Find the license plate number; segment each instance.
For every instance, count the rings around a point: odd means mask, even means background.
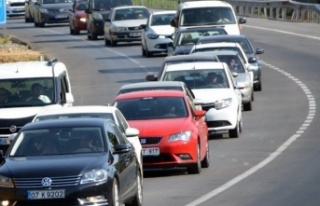
[[[160,149],[156,147],[152,147],[154,148],[144,148],[142,149],[143,155],[144,156],[159,156],[160,154]]]
[[[9,145],[10,143],[9,139],[7,138],[0,138],[0,145]]]
[[[60,199],[65,198],[65,191],[64,189],[62,190],[40,190],[28,191],[28,199]]]
[[[132,37],[140,37],[142,35],[139,33],[130,33],[129,36]]]

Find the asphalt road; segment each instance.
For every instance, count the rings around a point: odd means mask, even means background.
[[[261,92],[256,92],[252,111],[243,113],[244,123],[244,130],[239,139],[213,138],[210,142],[210,168],[202,170],[201,175],[189,175],[181,171],[163,171],[146,173],[144,181],[144,206],[193,206],[197,205],[206,206],[276,206],[281,205],[291,206],[300,205],[316,206],[320,205],[320,165],[318,160],[320,155],[319,115],[317,113],[317,105],[320,100],[319,66],[320,52],[320,26],[315,24],[293,23],[260,19],[248,19],[248,23],[244,27],[242,33],[248,35],[255,47],[265,48],[265,54],[259,56],[264,64],[262,74],[263,88]],[[7,25],[0,32],[6,32],[32,44],[36,48],[66,64],[68,68],[76,105],[108,104],[112,101],[120,86],[127,83],[144,81],[145,75],[149,72],[157,72],[164,56],[159,56],[152,58],[144,58],[141,54],[141,47],[139,43],[122,44],[114,48],[104,46],[103,36],[97,41],[87,41],[85,32],[78,36],[70,36],[68,25],[54,25],[43,28],[34,28],[33,24],[24,23],[24,19],[9,19]]]

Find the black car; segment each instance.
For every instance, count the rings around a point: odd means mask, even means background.
[[[90,40],[97,40],[98,36],[100,36],[104,35],[104,23],[108,16],[112,8],[119,6],[128,5],[132,5],[132,0],[88,0],[88,8],[85,10],[87,14],[87,38]]]
[[[167,48],[168,57],[169,56],[182,55],[189,54],[193,46],[193,45],[197,44],[199,38],[203,37],[204,36],[209,36],[222,35],[227,34],[227,33],[223,27],[203,27],[181,28],[181,27],[177,29],[177,30],[173,35],[173,42],[168,43]]]
[[[253,71],[254,75],[254,87],[255,91],[260,91],[262,90],[261,71],[261,67],[262,67],[259,61],[259,59],[256,55],[264,53],[264,49],[260,48],[254,49],[254,48],[248,38],[244,35],[220,35],[218,36],[202,37],[198,40],[197,44],[201,44],[219,42],[235,42],[240,44],[246,54],[247,57],[250,64],[251,65],[255,66]]]
[[[52,24],[53,23],[68,23],[69,21],[69,10],[72,8],[73,0],[39,0],[33,4],[35,8],[34,7],[35,12],[33,17],[34,19],[34,26],[37,27],[43,27],[48,23]]]
[[[0,170],[0,202],[5,203],[9,206],[17,205],[39,205],[43,206],[60,205],[70,206],[83,205],[113,206],[122,204],[134,206],[142,204],[142,171],[139,171],[139,166],[133,147],[119,130],[113,120],[88,119],[51,120],[27,124],[19,132],[5,155],[0,152],[1,165]]]

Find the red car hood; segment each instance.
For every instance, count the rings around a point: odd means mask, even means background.
[[[158,136],[165,136],[183,131],[190,130],[191,128],[190,123],[190,119],[188,118],[175,118],[173,119],[166,119],[146,120],[132,120],[128,121],[130,127],[137,128],[139,131],[139,137]]]

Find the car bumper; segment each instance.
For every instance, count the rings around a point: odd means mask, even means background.
[[[69,17],[67,13],[52,14],[50,13],[41,13],[42,22],[45,23],[68,23],[69,21]]]
[[[238,110],[236,106],[234,105],[218,110],[214,108],[207,110],[206,115],[206,122],[208,127],[208,131],[212,132],[216,132],[221,131],[233,129],[236,127],[238,118],[237,110]]]
[[[128,42],[137,41],[141,41],[141,31],[131,31],[129,32],[111,32],[111,37],[113,41],[122,42]]]
[[[28,199],[28,191],[33,190],[47,190],[43,188],[21,189],[17,188],[7,189],[0,188],[0,194],[2,194],[0,198],[0,203],[6,200],[11,203],[7,206],[18,205],[22,205],[26,206],[33,205],[47,205],[45,206],[62,205],[75,206],[79,205],[90,206],[88,205],[103,206],[108,205],[108,201],[107,199],[108,195],[106,191],[112,191],[112,185],[111,181],[106,182],[97,185],[95,184],[74,186],[62,188],[52,188],[52,190],[65,189],[65,198],[57,199],[52,199],[32,200]],[[89,197],[98,197],[98,196],[102,197],[100,201],[92,202],[94,201],[88,201]]]
[[[145,38],[146,46],[148,50],[148,51],[153,52],[167,52],[167,44],[173,41],[171,40],[173,39],[162,37],[160,37],[156,39],[150,39],[146,37]]]
[[[86,21],[84,22],[79,20],[81,19],[76,19],[74,25],[75,29],[80,31],[80,30],[84,31],[87,30],[87,22]]]
[[[20,16],[25,15],[25,10],[24,6],[22,7],[23,6],[15,7],[9,7],[7,6],[6,8],[6,12],[7,16]]]
[[[166,168],[185,167],[196,162],[196,147],[197,143],[196,138],[191,137],[188,142],[182,141],[167,142],[167,138],[163,138],[162,143],[155,145],[142,145],[143,149],[153,148],[158,147],[161,153],[157,156],[143,156],[143,165],[144,169],[153,168]],[[183,159],[183,154],[185,156]],[[139,137],[142,138],[144,137]]]

